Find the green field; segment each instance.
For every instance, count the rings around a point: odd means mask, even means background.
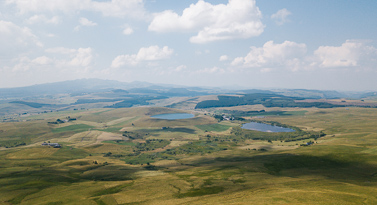
[[[183,112],[177,109],[140,107],[133,108],[87,110],[78,112],[65,112],[43,113],[38,116],[41,120],[36,121],[0,123],[0,143],[10,143],[18,140],[26,144],[20,146],[0,147],[0,204],[377,204],[377,125],[377,108],[312,108],[298,109],[266,108],[266,112],[285,113],[252,119],[259,121],[274,122],[299,129],[295,134],[273,133],[265,133],[254,131],[242,131],[238,129],[245,121],[218,121],[209,115],[207,111],[197,112],[194,119],[168,121],[149,118],[155,114]],[[64,119],[68,116],[77,117],[77,121],[54,125],[47,124],[58,119]],[[45,141],[62,144],[62,149],[39,145]],[[309,142],[314,142],[308,146],[299,146]],[[291,141],[292,135],[296,141]]]
[[[52,130],[53,133],[70,132],[81,132],[86,131],[92,128],[94,128],[95,127],[83,124],[74,124],[76,125],[71,125],[63,127],[56,128]]]
[[[218,132],[222,132],[227,130],[232,126],[227,125],[217,124],[211,124],[209,125],[197,125],[196,127],[204,131],[209,131],[209,132],[213,131]]]
[[[107,143],[121,145],[125,145],[134,146],[135,144],[136,143],[125,141],[103,141],[103,143]]]

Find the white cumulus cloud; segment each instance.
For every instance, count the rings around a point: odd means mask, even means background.
[[[32,60],[31,63],[42,65],[46,65],[52,62],[53,61],[49,58],[45,56],[40,56],[42,57],[38,57]]]
[[[95,26],[98,24],[96,23],[91,21],[86,18],[83,18],[83,17],[79,19],[79,21],[80,25],[85,26]]]
[[[149,31],[162,32],[198,32],[197,35],[190,38],[190,42],[195,43],[204,43],[221,40],[225,40],[241,38],[248,38],[258,36],[264,31],[264,26],[261,21],[262,15],[254,0],[229,0],[228,4],[223,4],[213,5],[203,0],[199,0],[196,4],[192,4],[187,8],[183,10],[182,15],[180,15],[171,10],[167,10],[160,13],[156,14],[149,26]]]
[[[45,49],[45,55],[33,58],[26,56],[19,57],[14,59],[15,64],[12,69],[15,72],[28,70],[32,72],[39,73],[43,76],[43,71],[54,72],[60,72],[71,73],[86,72],[92,66],[93,60],[93,51],[91,47],[85,48],[72,49],[61,47],[57,48]]]
[[[79,20],[79,24],[81,25],[76,26],[74,30],[77,31],[82,27],[82,26],[87,27],[97,26],[97,23],[91,21],[86,18],[82,17]]]
[[[222,55],[221,57],[220,55],[219,61],[226,61],[230,58],[226,55]]]
[[[105,16],[124,17],[128,16],[138,18],[144,18],[145,12],[143,0],[116,0],[106,1],[84,0],[6,0],[6,5],[14,5],[17,9],[19,13],[24,14],[30,13],[53,12],[57,12],[72,13],[82,11],[93,11],[103,13],[101,14]]]
[[[282,25],[288,22],[289,20],[288,21],[288,16],[292,15],[292,13],[285,8],[284,8],[280,10],[276,13],[272,15],[271,14],[271,19],[275,20],[276,24],[281,25]]]
[[[92,50],[89,46],[89,48],[81,48],[77,49],[74,56],[68,64],[76,67],[80,66],[81,67],[87,67],[91,64],[93,60]]]
[[[25,27],[21,27],[11,22],[7,21],[0,20],[0,54],[5,55],[9,55],[18,54],[26,51],[29,49],[38,47],[42,47],[43,45],[38,39],[32,32],[29,28]]]
[[[130,26],[126,26],[123,30],[123,34],[126,35],[131,35],[134,31]]]
[[[167,46],[162,47],[161,49],[160,47],[155,45],[155,46],[146,47],[140,48],[137,54],[129,55],[120,55],[115,58],[112,62],[112,67],[117,68],[126,65],[136,65],[143,61],[155,61],[170,58],[174,51]]]
[[[244,57],[238,57],[233,60],[231,65],[235,66],[237,65],[241,65],[245,67],[257,68],[266,67],[286,67],[291,69],[296,70],[305,57],[307,50],[307,48],[305,44],[288,41],[286,41],[280,44],[276,44],[272,41],[268,41],[261,47],[251,47],[251,51]]]
[[[280,44],[276,44],[272,41],[268,41],[261,47],[252,47],[249,53],[244,57],[238,57],[233,59],[231,66],[238,66],[252,68],[261,68],[261,72],[269,72],[273,70],[273,68],[283,68],[295,71],[301,69],[335,68],[345,68],[352,67],[366,69],[373,69],[377,62],[377,48],[366,44],[366,41],[356,40],[347,40],[340,46],[321,46],[311,54],[307,54],[307,48],[305,44],[288,41],[286,41]]]
[[[58,16],[54,16],[51,18],[49,18],[44,15],[34,15],[32,16],[25,21],[29,24],[45,23],[48,24],[59,24],[60,20]]]
[[[314,55],[317,60],[318,61],[313,63],[314,65],[318,65],[321,67],[349,67],[362,65],[366,66],[372,61],[376,61],[377,57],[377,49],[371,46],[365,45],[362,41],[352,40],[348,40],[339,47],[333,46],[321,46],[316,50],[314,51]]]
[[[56,67],[66,67],[64,66],[73,67],[89,67],[92,63],[94,58],[93,55],[93,49],[89,47],[87,48],[80,48],[76,49],[61,47],[57,47],[55,48],[49,48],[44,51],[48,54],[53,55],[54,55],[54,58],[49,58],[48,62],[53,63],[54,63]],[[43,56],[44,57],[39,57],[41,62],[42,59],[43,60],[47,61],[47,57]]]

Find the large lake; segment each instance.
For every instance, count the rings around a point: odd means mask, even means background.
[[[186,119],[193,118],[194,116],[194,114],[184,113],[175,113],[171,114],[162,114],[151,116],[153,118],[169,120]]]
[[[242,128],[244,129],[260,131],[265,132],[295,132],[295,130],[289,128],[285,128],[276,126],[269,125],[267,124],[254,122],[250,122],[250,123],[243,124]]]

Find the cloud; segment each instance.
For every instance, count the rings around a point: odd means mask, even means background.
[[[54,48],[49,48],[45,50],[48,53],[52,53],[67,54],[71,54],[76,52],[76,49],[72,49],[63,47],[56,47]]]
[[[352,67],[368,69],[369,68],[374,68],[377,63],[377,50],[375,47],[365,44],[365,41],[355,40],[347,40],[340,46],[321,46],[312,53],[314,54],[307,54],[307,48],[305,44],[288,41],[286,41],[280,44],[276,44],[272,41],[268,41],[261,47],[252,47],[249,53],[244,57],[237,57],[232,61],[231,66],[235,67],[239,66],[249,68],[261,68],[261,72],[269,72],[273,70],[273,68],[283,68],[295,71],[301,69],[336,68],[343,68]]]
[[[259,71],[263,73],[267,73],[271,72],[272,69],[270,68],[263,68]]]
[[[87,67],[92,63],[93,57],[92,53],[92,49],[90,47],[88,48],[81,48],[77,49],[73,58],[72,59],[68,64],[75,67]]]
[[[54,58],[49,58],[49,62],[46,56],[40,57],[36,59],[41,59],[38,61],[43,61],[47,62],[54,63],[56,67],[66,67],[64,66],[73,67],[89,67],[92,63],[94,58],[93,55],[93,49],[89,47],[87,48],[82,48],[74,49],[62,47],[58,47],[54,48],[49,48],[45,50],[46,53],[54,56]]]
[[[231,65],[234,66],[240,65],[244,67],[256,68],[269,67],[286,67],[294,70],[298,69],[298,68],[305,57],[307,50],[306,44],[292,42],[290,41],[286,41],[280,44],[276,44],[272,41],[268,41],[261,47],[251,47],[251,51],[244,57],[237,57],[232,61]]]
[[[55,34],[49,33],[48,33],[44,34],[44,35],[50,38],[55,37]]]
[[[31,63],[42,65],[46,65],[51,63],[52,61],[51,59],[45,56],[40,56],[42,57],[38,57],[32,60]]]
[[[5,21],[0,20],[0,54],[4,56],[7,55],[13,55],[25,52],[27,52],[29,49],[34,48],[42,47],[43,45],[38,39],[32,32],[29,28],[25,27],[20,27],[17,25],[11,22]]]
[[[101,12],[104,16],[106,16],[123,17],[128,16],[136,18],[144,18],[145,16],[145,12],[144,7],[143,0],[112,0],[109,2],[90,1],[92,9],[95,11]]]
[[[130,26],[126,26],[123,31],[123,34],[126,35],[131,35],[134,31]]]
[[[82,17],[82,18],[79,19],[79,21],[80,25],[85,26],[95,26],[98,24],[87,19]]]
[[[235,58],[232,62],[231,65],[234,66],[240,65],[244,63],[244,57],[239,57]]]
[[[175,67],[175,71],[177,71],[177,72],[185,70],[187,67],[186,65],[182,65],[178,66],[176,69]]]
[[[199,70],[195,73],[201,74],[205,73],[206,74],[218,74],[225,73],[225,70],[221,68],[214,66],[216,67],[209,68],[205,68],[201,70]]]
[[[76,31],[78,31],[82,26],[89,27],[95,26],[98,24],[96,23],[91,21],[86,18],[81,17],[79,20],[79,24],[81,24],[77,26],[73,29]]]
[[[45,23],[46,24],[55,24],[55,25],[59,24],[60,20],[58,16],[53,16],[52,18],[48,18],[44,15],[34,15],[32,16],[25,21],[29,24]]]
[[[140,48],[140,49],[137,54],[129,55],[120,55],[115,58],[112,62],[111,68],[112,67],[117,68],[126,65],[130,65],[134,66],[138,64],[143,61],[155,61],[170,58],[174,51],[167,46],[162,47],[164,48],[159,48],[159,46],[149,46],[151,47],[146,47]]]
[[[282,9],[278,11],[275,14],[271,15],[271,19],[275,20],[275,23],[279,25],[282,25],[288,22],[289,22],[288,16],[292,15],[292,13],[285,8]]]
[[[184,9],[181,16],[173,11],[169,10],[164,11],[155,15],[148,28],[149,31],[160,32],[198,32],[197,35],[190,38],[190,42],[195,43],[205,43],[215,41],[243,38],[244,39],[259,36],[264,30],[264,26],[261,21],[262,15],[255,3],[255,0],[229,0],[228,4],[223,4],[213,5],[203,0],[199,0],[196,4],[191,4],[189,8]]]
[[[227,61],[229,59],[227,55],[222,55],[221,57],[220,55],[219,61]]]
[[[377,49],[371,46],[364,45],[364,42],[355,40],[348,40],[339,47],[331,46],[321,46],[316,50],[314,51],[314,55],[316,59],[316,62],[313,62],[312,65],[316,65],[322,67],[352,67],[361,65],[366,66],[372,62],[370,61],[376,61],[377,57]]]
[[[19,13],[24,14],[30,13],[53,12],[73,13],[81,11],[93,11],[103,13],[101,14],[105,16],[120,17],[125,17],[127,16],[137,18],[144,18],[145,14],[143,0],[126,0],[128,1],[120,0],[103,1],[87,0],[52,0],[54,1],[44,0],[6,0],[6,4],[10,5],[14,5],[17,9]]]
[[[84,48],[72,49],[60,47],[61,48],[51,48],[45,50],[45,55],[33,58],[26,56],[22,56],[14,59],[11,61],[15,64],[11,66],[13,72],[21,72],[28,71],[32,72],[36,75],[44,76],[45,72],[49,72],[50,74],[65,73],[82,73],[87,71],[92,66],[93,62],[93,52],[91,48]]]

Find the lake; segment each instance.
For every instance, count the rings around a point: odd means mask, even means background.
[[[242,128],[244,129],[260,131],[265,132],[295,132],[295,130],[289,128],[285,128],[276,126],[269,125],[267,124],[254,122],[250,122],[250,123],[243,124]]]
[[[151,116],[153,118],[168,120],[186,119],[192,118],[196,115],[193,114],[185,113],[174,113],[170,114],[162,114]]]

